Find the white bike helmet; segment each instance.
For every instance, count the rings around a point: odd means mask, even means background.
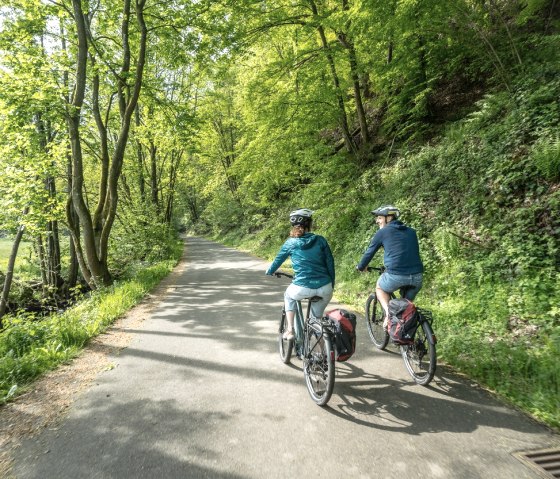
[[[392,205],[384,205],[372,211],[372,214],[376,216],[392,216],[396,219],[398,219],[400,215],[400,210],[396,207]]]
[[[300,209],[290,212],[290,222],[292,226],[301,225],[306,225],[311,224],[313,211],[305,208]]]

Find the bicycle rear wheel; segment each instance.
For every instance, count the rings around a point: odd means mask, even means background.
[[[317,332],[309,326],[306,331],[303,362],[303,370],[307,388],[310,395],[314,402],[320,406],[326,405],[332,394],[334,386],[335,374],[334,354],[331,339],[327,334],[322,334]]]
[[[428,385],[433,378],[436,370],[436,351],[434,335],[431,326],[426,320],[418,328],[415,335],[413,344],[400,346],[401,353],[406,367],[408,371],[416,383],[420,385]]]
[[[283,339],[283,335],[286,330],[288,326],[287,321],[285,310],[283,308],[281,318],[279,326],[278,337],[279,352],[282,361],[286,364],[290,362],[294,342],[293,338],[292,340]]]
[[[378,349],[383,350],[387,346],[389,339],[389,335],[383,325],[385,313],[381,305],[377,299],[375,293],[371,293],[366,302],[365,309],[366,323],[368,332],[371,340]]]

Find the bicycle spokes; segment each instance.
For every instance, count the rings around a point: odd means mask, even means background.
[[[383,350],[387,345],[389,340],[389,336],[384,325],[384,312],[374,293],[372,294],[367,299],[365,308],[366,312],[365,316],[367,329],[371,340],[377,348]]]
[[[325,405],[329,400],[333,390],[335,369],[334,362],[334,354],[332,348],[330,337],[324,333],[319,333],[310,328],[307,332],[306,344],[304,360],[304,374],[309,393],[313,400],[319,405]]]
[[[401,346],[401,352],[406,368],[416,383],[423,385],[427,385],[432,379],[435,373],[436,365],[436,357],[435,344],[432,338],[433,336],[430,325],[426,321],[417,329],[415,338],[413,343],[409,345]]]

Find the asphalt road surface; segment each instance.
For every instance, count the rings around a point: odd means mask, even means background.
[[[559,437],[515,410],[510,409],[467,380],[440,368],[430,388],[414,385],[395,349],[380,353],[370,344],[363,320],[359,322],[357,353],[346,363],[338,363],[334,393],[327,407],[317,407],[307,394],[299,359],[285,366],[277,353],[277,328],[286,280],[263,275],[268,264],[254,257],[202,239],[188,237],[184,268],[152,315],[134,333],[133,341],[113,359],[115,368],[101,373],[91,388],[80,395],[57,430],[47,429],[40,436],[26,441],[17,453],[13,471],[16,478],[230,478],[468,478],[517,479],[542,477],[513,453],[560,446]]]

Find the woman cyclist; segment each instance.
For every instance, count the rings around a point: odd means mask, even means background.
[[[294,338],[293,327],[297,301],[314,296],[323,298],[311,304],[311,312],[314,317],[321,318],[326,307],[332,297],[335,280],[335,272],[334,261],[331,250],[327,241],[324,237],[311,233],[313,211],[306,209],[298,209],[290,213],[291,232],[289,237],[266,272],[267,275],[273,275],[286,259],[290,256],[294,273],[294,279],[285,292],[284,299],[288,327],[283,337],[288,340]]]

